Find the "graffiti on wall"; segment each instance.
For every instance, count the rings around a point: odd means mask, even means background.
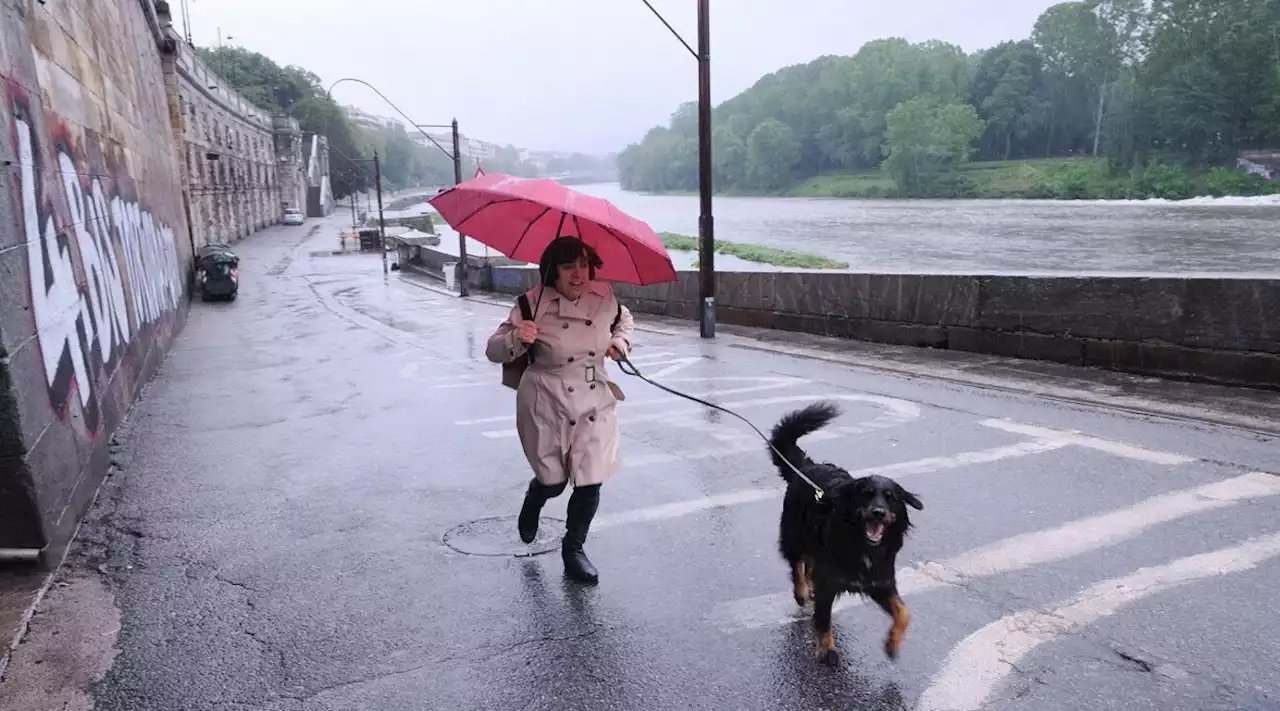
[[[65,131],[54,132],[43,151],[28,99],[11,89],[15,152],[18,159],[21,225],[25,239],[32,310],[51,405],[63,417],[77,396],[89,435],[96,436],[103,426],[99,391],[134,345],[182,302],[183,286],[173,229],[155,218],[136,198],[132,180],[115,178],[100,159],[76,161],[76,151]],[[80,151],[96,158],[102,154],[96,137],[88,135]]]

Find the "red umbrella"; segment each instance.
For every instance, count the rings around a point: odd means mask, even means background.
[[[577,236],[597,251],[605,264],[596,272],[599,279],[641,285],[677,281],[677,276],[672,261],[660,239],[647,224],[624,213],[606,200],[575,191],[549,179],[529,179],[493,173],[475,177],[437,195],[429,201],[453,229],[495,249],[512,259],[537,264],[548,243],[560,236]]]

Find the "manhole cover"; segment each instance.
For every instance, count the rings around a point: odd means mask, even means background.
[[[462,524],[447,531],[443,537],[444,544],[454,550],[468,555],[498,557],[526,557],[548,553],[558,549],[565,532],[564,521],[559,519],[543,517],[540,521],[538,533],[533,543],[526,544],[518,537],[516,516],[507,516],[482,519]]]

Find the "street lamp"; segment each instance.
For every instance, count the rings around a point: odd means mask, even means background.
[[[424,137],[439,149],[454,162],[455,185],[461,182],[461,160],[459,152],[459,141],[458,124],[456,117],[452,122],[453,154],[444,148],[428,133],[423,129],[434,125],[416,123],[395,104],[374,86],[361,79],[346,77],[335,81],[326,91],[326,95],[332,100],[331,92],[339,83],[350,81],[362,84],[376,93],[411,125],[418,129]],[[466,279],[466,251],[465,236],[459,231],[459,254],[458,271],[459,295],[465,297],[469,295]]]
[[[454,170],[455,186],[462,181],[460,145],[460,137],[456,118],[448,125],[420,124],[414,124],[431,142],[439,147],[439,145],[423,128],[451,128],[452,136],[452,158]],[[459,272],[456,276],[459,286],[459,294],[463,297],[468,296],[469,292],[466,280],[466,249],[465,236],[460,230],[458,233],[460,257],[458,265]],[[441,149],[448,156],[449,152]]]
[[[386,255],[385,224],[384,225],[380,164],[380,157],[375,149],[373,159],[354,159],[347,157],[348,161],[354,163],[364,163],[373,162],[375,169],[375,188],[377,196],[378,210],[379,240],[384,276],[388,274],[389,270]],[[354,216],[354,198],[351,202]]]
[[[716,289],[714,263],[714,225],[712,207],[711,101],[710,96],[709,17],[709,0],[698,0],[698,51],[693,49],[647,0],[641,0],[698,61],[699,94],[698,107],[699,178],[700,209],[699,224],[699,314],[701,337],[711,339],[715,334],[715,299]]]

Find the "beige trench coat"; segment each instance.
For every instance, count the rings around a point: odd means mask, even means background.
[[[539,290],[545,287],[535,286],[526,293],[540,335],[533,345],[534,362],[526,369],[516,393],[517,429],[523,451],[537,479],[545,485],[556,485],[569,481],[575,486],[602,484],[620,468],[621,462],[616,407],[618,400],[612,391],[605,367],[605,353],[612,342],[628,354],[633,344],[634,324],[631,312],[617,301],[608,282],[591,282],[576,306],[552,287],[546,287],[539,304]],[[486,356],[491,362],[508,363],[522,354],[527,346],[516,336],[516,328],[523,321],[518,304],[487,342]],[[609,329],[622,308],[617,328]]]

